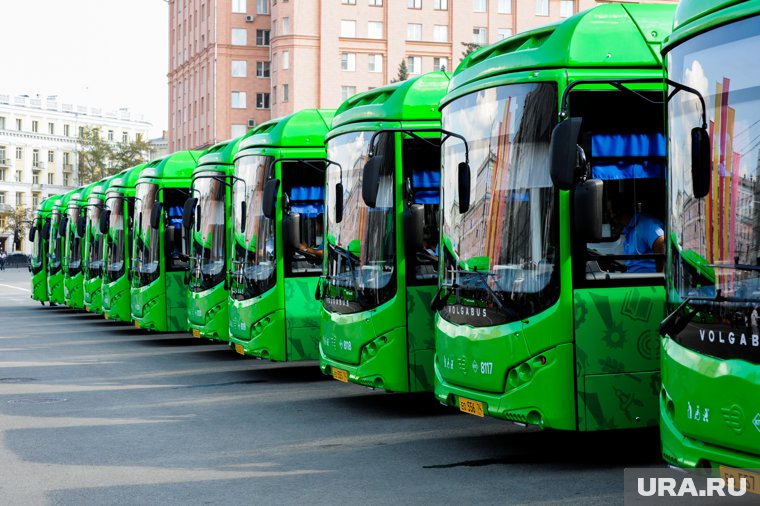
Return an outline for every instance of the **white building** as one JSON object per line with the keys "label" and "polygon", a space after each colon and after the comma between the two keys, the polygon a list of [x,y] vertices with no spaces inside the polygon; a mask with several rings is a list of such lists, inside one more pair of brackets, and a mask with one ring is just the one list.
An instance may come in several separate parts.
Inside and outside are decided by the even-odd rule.
{"label": "white building", "polygon": [[[13,233],[5,231],[8,213],[19,205],[34,210],[40,201],[49,196],[64,193],[79,185],[77,170],[78,134],[85,128],[97,128],[105,139],[115,142],[135,140],[138,135],[147,138],[151,124],[126,109],[113,112],[105,112],[100,109],[61,103],[54,97],[26,96],[12,96],[0,94],[0,249],[10,252],[15,250],[12,239]],[[27,241],[22,241],[21,249],[26,253],[31,253],[31,244]]]}

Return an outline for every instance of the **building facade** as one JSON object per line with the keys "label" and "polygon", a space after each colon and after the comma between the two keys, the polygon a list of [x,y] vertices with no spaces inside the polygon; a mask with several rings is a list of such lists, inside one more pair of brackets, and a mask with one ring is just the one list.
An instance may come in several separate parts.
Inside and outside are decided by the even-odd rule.
{"label": "building facade", "polygon": [[[106,140],[114,142],[134,141],[138,135],[146,138],[151,125],[126,109],[112,112],[70,104],[59,103],[56,97],[13,96],[0,94],[0,250],[14,251],[13,232],[7,230],[9,213],[20,207],[32,210],[46,197],[63,193],[79,185],[77,167],[78,136],[82,128],[97,128]],[[32,245],[22,240],[21,251],[29,254]]]}
{"label": "building facade", "polygon": [[[259,122],[289,114],[304,108],[335,108],[353,94],[384,85],[397,78],[401,61],[405,62],[410,76],[441,69],[453,70],[460,61],[468,43],[486,45],[520,32],[559,21],[599,4],[597,0],[169,0],[170,16],[169,126],[170,151],[207,146],[241,134]],[[674,4],[676,0],[647,0]]]}

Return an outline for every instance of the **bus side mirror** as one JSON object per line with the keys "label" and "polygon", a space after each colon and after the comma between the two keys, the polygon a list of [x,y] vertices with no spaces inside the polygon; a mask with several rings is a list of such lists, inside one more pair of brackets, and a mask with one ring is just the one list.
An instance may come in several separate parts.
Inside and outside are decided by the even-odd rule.
{"label": "bus side mirror", "polygon": [[262,205],[262,212],[265,217],[271,220],[275,219],[276,213],[277,196],[279,189],[280,182],[279,179],[274,178],[267,181],[264,186],[264,189]]}
{"label": "bus side mirror", "polygon": [[371,208],[375,208],[379,190],[380,176],[380,171],[384,162],[384,157],[381,155],[375,155],[366,163],[363,170],[362,189],[362,197],[366,205]]}
{"label": "bus side mirror", "polygon": [[36,234],[36,224],[30,228],[29,234],[28,238],[30,242],[34,242],[34,241]]}
{"label": "bus side mirror", "polygon": [[602,240],[603,199],[603,181],[591,179],[580,184],[575,188],[574,195],[574,203],[575,209],[574,213],[576,230],[584,242],[598,242]]}
{"label": "bus side mirror", "polygon": [[190,197],[186,200],[183,207],[182,226],[185,230],[191,230],[193,223],[193,216],[198,199]]}
{"label": "bus side mirror", "polygon": [[160,227],[161,220],[163,212],[163,204],[159,201],[155,201],[151,210],[150,223],[151,228],[156,229]]}
{"label": "bus side mirror", "polygon": [[41,236],[43,240],[47,240],[51,237],[50,236],[51,223],[49,219],[46,219],[41,232],[42,236]]}
{"label": "bus side mirror", "polygon": [[568,190],[572,189],[576,182],[576,171],[578,164],[578,151],[577,144],[582,121],[582,118],[570,118],[555,126],[552,132],[550,147],[550,173],[552,181],[555,187],[561,190]]}
{"label": "bus side mirror", "polygon": [[57,232],[58,237],[60,238],[65,236],[67,232],[68,222],[68,215],[63,215],[60,220]]}
{"label": "bus side mirror", "polygon": [[709,194],[711,174],[710,145],[709,134],[705,128],[698,127],[691,129],[691,142],[692,140],[691,152],[692,158],[691,165],[693,193],[695,198],[703,198]]}
{"label": "bus side mirror", "polygon": [[459,213],[462,214],[466,213],[469,209],[470,205],[471,185],[471,176],[470,167],[467,162],[460,162],[458,166],[458,189],[459,209]]}
{"label": "bus side mirror", "polygon": [[100,217],[100,221],[99,226],[100,232],[104,235],[108,233],[110,222],[111,210],[104,210]]}
{"label": "bus side mirror", "polygon": [[335,187],[335,219],[336,223],[342,222],[343,214],[343,186],[342,182],[338,182]]}
{"label": "bus side mirror", "polygon": [[245,201],[242,201],[241,204],[240,210],[240,214],[241,230],[244,231],[246,230],[247,214],[247,206]]}
{"label": "bus side mirror", "polygon": [[293,250],[298,250],[300,246],[300,213],[290,213],[283,218],[283,236],[284,244]]}
{"label": "bus side mirror", "polygon": [[80,216],[77,221],[76,226],[76,232],[78,237],[81,238],[85,237],[87,220],[86,222],[86,216]]}
{"label": "bus side mirror", "polygon": [[404,240],[407,247],[407,261],[409,261],[409,257],[415,258],[416,252],[424,249],[423,241],[424,223],[424,205],[420,204],[413,204],[403,212],[404,234]]}

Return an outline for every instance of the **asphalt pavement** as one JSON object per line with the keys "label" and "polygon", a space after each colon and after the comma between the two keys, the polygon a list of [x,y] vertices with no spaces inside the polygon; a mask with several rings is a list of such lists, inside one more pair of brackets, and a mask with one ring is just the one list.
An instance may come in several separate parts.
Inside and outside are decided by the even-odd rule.
{"label": "asphalt pavement", "polygon": [[275,363],[238,356],[225,345],[193,338],[186,334],[155,334],[62,307],[48,307],[30,299],[30,275],[25,269],[0,270],[0,504],[104,505],[108,504],[351,505],[623,504],[623,468],[661,466],[657,431],[580,434],[538,430],[464,414],[438,404],[431,395],[387,394],[323,377],[316,363]]}

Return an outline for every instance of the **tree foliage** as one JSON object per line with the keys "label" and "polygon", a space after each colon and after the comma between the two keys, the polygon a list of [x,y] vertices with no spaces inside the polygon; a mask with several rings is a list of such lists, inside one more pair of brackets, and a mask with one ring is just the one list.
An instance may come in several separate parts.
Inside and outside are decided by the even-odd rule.
{"label": "tree foliage", "polygon": [[407,80],[409,75],[408,70],[407,64],[405,59],[402,59],[400,64],[399,64],[397,77],[391,80],[392,83],[403,81]]}
{"label": "tree foliage", "polygon": [[474,42],[461,42],[465,49],[462,53],[462,58],[466,57],[471,53],[483,47],[479,44]]}
{"label": "tree foliage", "polygon": [[21,205],[11,209],[11,210],[2,214],[5,219],[5,225],[3,232],[13,232],[14,250],[21,250],[21,242],[26,238],[26,231],[29,227],[32,219],[32,210],[28,209],[23,205]]}
{"label": "tree foliage", "polygon": [[78,161],[79,184],[87,184],[117,173],[122,170],[146,161],[149,150],[149,143],[138,136],[135,141],[117,143],[103,139],[99,129],[86,127],[82,132],[78,141],[77,157]]}

